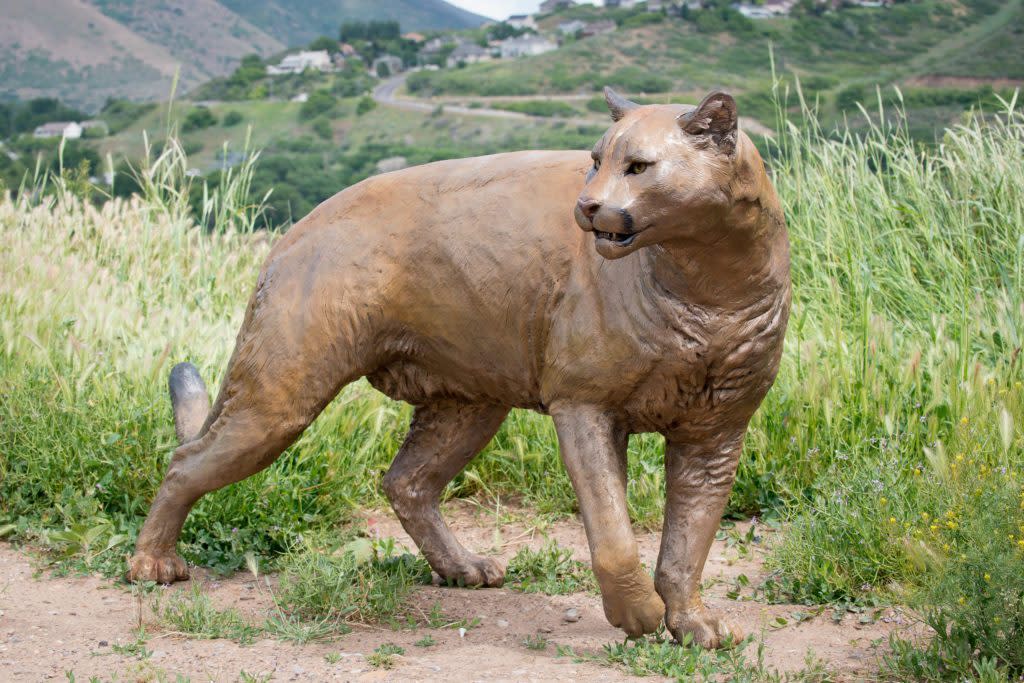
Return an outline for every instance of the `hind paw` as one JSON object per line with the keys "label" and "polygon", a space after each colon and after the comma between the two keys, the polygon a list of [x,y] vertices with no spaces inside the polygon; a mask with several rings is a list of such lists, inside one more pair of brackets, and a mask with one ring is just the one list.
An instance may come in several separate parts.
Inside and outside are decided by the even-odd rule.
{"label": "hind paw", "polygon": [[129,581],[153,581],[163,584],[189,579],[189,571],[186,563],[173,551],[167,554],[138,552],[130,558],[128,571],[125,578]]}

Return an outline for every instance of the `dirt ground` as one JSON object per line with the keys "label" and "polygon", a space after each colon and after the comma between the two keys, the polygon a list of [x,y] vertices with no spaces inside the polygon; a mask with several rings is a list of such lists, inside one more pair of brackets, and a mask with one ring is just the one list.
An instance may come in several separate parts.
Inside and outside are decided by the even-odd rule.
{"label": "dirt ground", "polygon": [[[437,602],[451,618],[480,621],[463,634],[451,628],[394,631],[383,627],[360,627],[332,642],[299,646],[267,638],[246,646],[223,640],[192,640],[160,629],[148,605],[142,605],[126,587],[97,577],[52,578],[38,571],[38,563],[26,552],[0,542],[0,681],[68,680],[71,671],[77,680],[150,680],[235,681],[245,672],[258,680],[303,681],[498,681],[633,680],[624,670],[557,656],[556,645],[571,647],[577,653],[599,653],[603,645],[622,641],[623,634],[605,621],[599,597],[586,594],[551,596],[518,593],[507,589],[472,590],[431,586],[418,587],[413,601],[426,615]],[[910,618],[898,610],[885,610],[870,624],[853,613],[836,622],[830,609],[803,621],[792,615],[811,611],[807,607],[732,600],[725,596],[737,576],[744,573],[755,585],[763,574],[763,557],[775,533],[758,526],[763,542],[750,544],[745,556],[724,541],[716,541],[705,569],[705,595],[710,608],[723,613],[744,630],[763,638],[767,667],[787,672],[802,669],[809,650],[840,680],[859,680],[875,672],[881,646],[892,630],[910,628]],[[493,512],[461,504],[446,515],[461,540],[472,549],[508,560],[522,546],[540,547],[549,537],[574,550],[578,559],[590,561],[582,526],[573,519],[539,528],[526,524],[527,514],[494,516]],[[220,606],[234,605],[258,624],[270,610],[273,580],[243,572],[222,580],[196,569],[192,578]],[[411,550],[414,546],[388,511],[365,515],[370,534],[392,537]],[[365,658],[383,643],[394,643],[406,649],[390,670],[376,669]],[[133,643],[140,616],[149,632],[146,648],[153,653],[146,659],[115,653],[112,646]],[[638,538],[644,562],[653,567],[660,539],[658,533],[639,533]],[[542,652],[526,648],[523,640],[541,633],[550,643]],[[426,648],[412,645],[429,633],[437,644]],[[582,618],[572,623],[563,619],[568,608],[577,609]],[[187,590],[191,582],[157,590]]]}

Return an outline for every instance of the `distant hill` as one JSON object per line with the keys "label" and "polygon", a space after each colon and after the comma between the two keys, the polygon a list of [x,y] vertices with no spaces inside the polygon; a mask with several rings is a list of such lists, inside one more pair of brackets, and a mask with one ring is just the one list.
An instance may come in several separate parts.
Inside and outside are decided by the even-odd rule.
{"label": "distant hill", "polygon": [[398,19],[404,29],[462,28],[481,24],[485,19],[438,0],[148,0],[4,0],[0,18],[0,96],[32,97],[53,95],[75,106],[96,110],[109,96],[137,99],[156,99],[168,96],[175,73],[180,73],[180,89],[187,90],[211,78],[229,73],[244,54],[268,55],[294,45],[301,45],[320,35],[335,35],[344,20]]}
{"label": "distant hill", "polygon": [[304,44],[321,35],[335,35],[342,21],[384,19],[398,20],[404,30],[456,29],[476,27],[488,20],[484,17],[461,9],[441,0],[221,0],[221,3],[249,21],[288,45]]}

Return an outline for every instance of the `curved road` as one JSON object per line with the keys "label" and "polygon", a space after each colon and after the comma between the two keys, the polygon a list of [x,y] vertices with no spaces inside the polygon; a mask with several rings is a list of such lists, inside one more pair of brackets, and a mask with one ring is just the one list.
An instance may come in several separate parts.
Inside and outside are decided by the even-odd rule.
{"label": "curved road", "polygon": [[[403,73],[383,81],[376,86],[372,92],[373,99],[380,104],[409,111],[432,112],[440,105],[446,113],[546,122],[560,121],[575,125],[605,126],[607,122],[607,115],[592,118],[551,116],[545,117],[498,109],[483,107],[473,108],[444,102],[396,96],[397,91],[406,81],[408,73]],[[755,119],[741,116],[739,125],[746,131],[766,136],[773,136],[773,131]],[[564,101],[577,101],[591,97],[577,95],[555,96],[538,95],[526,98],[499,98],[503,100],[546,99]],[[489,98],[481,97],[473,99],[485,100]]]}
{"label": "curved road", "polygon": [[542,117],[511,111],[484,107],[474,108],[449,103],[428,101],[406,97],[397,97],[396,92],[405,83],[408,73],[403,73],[383,81],[375,87],[372,93],[373,99],[380,104],[410,111],[432,112],[440,105],[446,113],[536,121],[562,121],[578,125],[602,125],[603,121],[578,117]]}

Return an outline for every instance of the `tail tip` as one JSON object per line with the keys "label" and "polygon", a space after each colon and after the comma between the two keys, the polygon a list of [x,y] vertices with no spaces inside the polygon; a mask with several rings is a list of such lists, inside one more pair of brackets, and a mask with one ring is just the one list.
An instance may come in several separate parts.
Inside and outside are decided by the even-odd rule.
{"label": "tail tip", "polygon": [[192,364],[185,361],[174,366],[170,373],[168,381],[169,390],[172,398],[172,402],[176,402],[180,398],[184,398],[199,394],[206,396],[206,388],[197,368]]}

